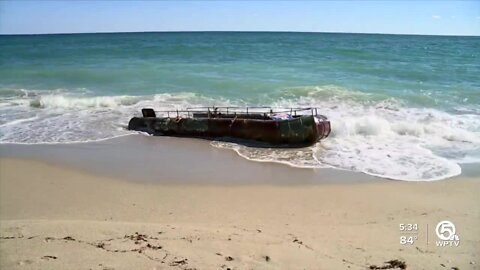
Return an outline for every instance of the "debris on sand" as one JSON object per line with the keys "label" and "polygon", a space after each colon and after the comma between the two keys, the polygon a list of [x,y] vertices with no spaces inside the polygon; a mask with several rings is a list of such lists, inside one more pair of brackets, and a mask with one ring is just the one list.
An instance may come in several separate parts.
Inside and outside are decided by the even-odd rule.
{"label": "debris on sand", "polygon": [[159,246],[151,245],[149,242],[146,247],[154,250],[162,249],[162,246]]}
{"label": "debris on sand", "polygon": [[124,238],[127,239],[133,240],[135,244],[140,244],[140,242],[147,242],[147,235],[143,234],[139,234],[138,232],[134,232],[136,233],[132,235],[125,235]]}
{"label": "debris on sand", "polygon": [[407,269],[407,266],[405,262],[395,259],[393,260],[391,260],[386,262],[385,261],[386,265],[380,266],[373,265],[369,266],[369,269],[375,270],[380,269]]}
{"label": "debris on sand", "polygon": [[54,260],[58,258],[56,256],[46,255],[47,256],[43,256],[42,259],[51,260],[49,259],[54,259]]}
{"label": "debris on sand", "polygon": [[183,259],[181,260],[176,260],[171,262],[170,265],[171,266],[176,266],[183,265],[187,264],[188,259]]}

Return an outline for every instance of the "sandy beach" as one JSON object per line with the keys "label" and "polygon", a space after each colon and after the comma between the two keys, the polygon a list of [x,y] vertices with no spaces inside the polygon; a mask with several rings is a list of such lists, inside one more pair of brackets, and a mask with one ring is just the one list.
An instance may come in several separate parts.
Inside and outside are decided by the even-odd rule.
{"label": "sandy beach", "polygon": [[[0,161],[0,269],[7,269],[391,269],[454,269],[478,269],[480,249],[480,206],[478,196],[480,185],[479,178],[457,178],[436,182],[362,181],[336,184],[331,182],[294,184],[248,183],[243,184],[187,183],[176,184],[147,181],[134,181],[97,174],[47,161],[4,156]],[[455,223],[460,242],[458,247],[436,247],[435,225],[442,220],[449,220]],[[410,235],[399,230],[399,225],[408,223],[418,223],[415,243],[402,245],[399,241],[401,235]],[[238,157],[239,166],[254,166],[257,164]],[[264,165],[268,173],[257,176],[269,180],[268,166]]]}
{"label": "sandy beach", "polygon": [[434,1],[275,1],[0,1],[0,270],[262,270],[266,269],[307,270],[480,270],[480,29],[480,0]]}

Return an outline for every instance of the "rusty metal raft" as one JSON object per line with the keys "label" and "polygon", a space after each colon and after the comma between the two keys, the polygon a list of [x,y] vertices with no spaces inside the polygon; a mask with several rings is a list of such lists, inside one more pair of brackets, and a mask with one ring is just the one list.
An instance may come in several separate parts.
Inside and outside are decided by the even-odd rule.
{"label": "rusty metal raft", "polygon": [[153,135],[212,138],[225,137],[256,141],[277,145],[298,146],[311,145],[329,136],[331,130],[330,121],[324,116],[317,113],[317,108],[295,108],[275,111],[268,107],[196,107],[183,110],[165,111],[156,111],[151,108],[142,108],[142,117],[134,117],[129,121],[128,129],[145,132]]}

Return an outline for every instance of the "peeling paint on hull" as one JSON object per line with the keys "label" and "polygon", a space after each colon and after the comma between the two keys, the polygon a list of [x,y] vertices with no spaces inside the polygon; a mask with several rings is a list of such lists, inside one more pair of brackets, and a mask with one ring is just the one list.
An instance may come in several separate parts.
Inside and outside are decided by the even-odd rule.
{"label": "peeling paint on hull", "polygon": [[330,122],[326,119],[310,115],[303,115],[290,119],[280,120],[276,120],[225,118],[194,117],[190,118],[154,117],[135,117],[130,120],[128,127],[131,130],[135,130],[149,133],[155,135],[171,136],[215,138],[220,137],[229,137],[264,142],[273,144],[292,145],[311,145],[328,136],[330,132]]}

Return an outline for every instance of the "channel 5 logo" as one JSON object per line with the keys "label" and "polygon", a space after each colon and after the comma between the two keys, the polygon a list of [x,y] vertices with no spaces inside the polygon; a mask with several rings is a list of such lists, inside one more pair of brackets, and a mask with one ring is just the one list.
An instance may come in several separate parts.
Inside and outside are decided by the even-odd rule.
{"label": "channel 5 logo", "polygon": [[437,241],[436,240],[436,245],[440,247],[451,246],[459,246],[460,242],[459,236],[456,233],[456,228],[454,224],[450,221],[446,220],[442,221],[440,221],[437,225],[435,230],[437,237],[441,240]]}

